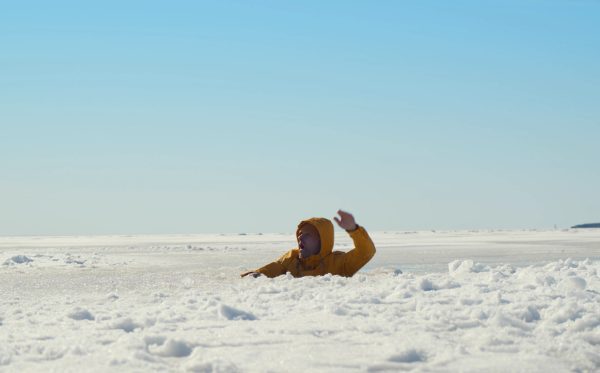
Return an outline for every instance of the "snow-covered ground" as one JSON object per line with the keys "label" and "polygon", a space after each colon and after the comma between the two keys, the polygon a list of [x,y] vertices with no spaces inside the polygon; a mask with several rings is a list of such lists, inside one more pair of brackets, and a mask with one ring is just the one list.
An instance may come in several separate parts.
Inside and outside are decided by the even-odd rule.
{"label": "snow-covered ground", "polygon": [[[0,372],[55,371],[58,372],[103,371],[302,372],[311,370],[328,372],[377,371],[521,371],[525,372],[600,371],[600,230],[566,230],[562,231],[376,232],[371,234],[378,250],[375,258],[353,278],[326,276],[314,278],[239,279],[238,273],[269,262],[295,245],[292,234],[252,234],[72,237],[0,237]],[[350,250],[352,241],[343,232],[336,234],[337,250]]]}

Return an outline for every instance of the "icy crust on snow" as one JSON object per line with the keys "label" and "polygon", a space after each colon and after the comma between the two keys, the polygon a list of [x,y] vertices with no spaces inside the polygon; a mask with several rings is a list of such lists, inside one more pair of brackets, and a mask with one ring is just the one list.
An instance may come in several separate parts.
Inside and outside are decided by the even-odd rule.
{"label": "icy crust on snow", "polygon": [[139,275],[139,287],[119,289],[122,274],[116,273],[108,284],[106,277],[87,278],[86,283],[78,283],[79,277],[57,279],[45,296],[32,296],[27,286],[35,281],[35,272],[19,274],[31,277],[24,287],[2,288],[0,304],[0,371],[8,371],[153,371],[235,372],[257,371],[430,371],[598,371],[600,367],[600,267],[599,261],[567,259],[519,268],[509,264],[490,266],[470,260],[458,260],[447,263],[447,272],[415,274],[384,269],[362,272],[349,279],[331,275],[296,279],[288,275],[276,278],[236,279],[233,269],[223,269],[224,277],[234,280],[219,280],[218,270],[206,274],[150,273],[157,278],[147,279]]}

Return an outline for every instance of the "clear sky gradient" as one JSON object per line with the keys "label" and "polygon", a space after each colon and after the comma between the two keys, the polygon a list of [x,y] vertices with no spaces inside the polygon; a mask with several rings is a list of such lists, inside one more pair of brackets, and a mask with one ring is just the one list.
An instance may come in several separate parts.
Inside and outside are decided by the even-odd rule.
{"label": "clear sky gradient", "polygon": [[332,217],[338,208],[348,209],[369,230],[519,228],[562,228],[578,223],[600,221],[600,1],[244,1],[9,1],[0,3],[0,235],[246,232],[292,232],[300,219],[312,216]]}

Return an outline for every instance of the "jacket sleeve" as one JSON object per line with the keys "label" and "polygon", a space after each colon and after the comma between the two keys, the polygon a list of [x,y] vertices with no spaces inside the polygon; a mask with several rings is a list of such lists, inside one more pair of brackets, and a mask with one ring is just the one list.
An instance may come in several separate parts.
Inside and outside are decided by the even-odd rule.
{"label": "jacket sleeve", "polygon": [[260,273],[270,278],[273,278],[285,274],[288,270],[284,264],[284,262],[291,254],[288,252],[275,261],[268,264],[256,270],[256,272]]}
{"label": "jacket sleeve", "polygon": [[355,230],[348,233],[353,240],[355,248],[341,256],[341,266],[340,271],[343,276],[347,276],[349,277],[353,275],[359,270],[375,255],[376,249],[374,244],[366,231],[363,227],[360,226]]}

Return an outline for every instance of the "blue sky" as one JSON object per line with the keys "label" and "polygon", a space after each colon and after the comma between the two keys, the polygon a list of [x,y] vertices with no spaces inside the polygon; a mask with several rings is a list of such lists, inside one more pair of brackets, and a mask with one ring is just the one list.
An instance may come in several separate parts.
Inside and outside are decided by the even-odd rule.
{"label": "blue sky", "polygon": [[339,207],[354,213],[358,222],[373,230],[516,228],[550,228],[600,220],[600,173],[597,168],[600,157],[600,2],[592,1],[128,1],[78,2],[13,1],[0,4],[0,235],[244,232],[291,232],[302,217],[318,216],[332,217]]}

